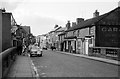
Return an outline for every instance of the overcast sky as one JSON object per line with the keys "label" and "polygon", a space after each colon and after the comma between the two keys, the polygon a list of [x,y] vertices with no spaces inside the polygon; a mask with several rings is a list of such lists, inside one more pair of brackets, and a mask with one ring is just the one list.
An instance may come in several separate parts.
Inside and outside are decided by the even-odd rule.
{"label": "overcast sky", "polygon": [[19,24],[25,25],[27,26],[31,26],[31,30],[34,35],[39,35],[47,33],[53,29],[56,23],[57,24],[60,26],[64,27],[68,20],[70,20],[70,22],[75,22],[76,20],[76,18],[81,18],[88,19],[93,17],[93,12],[95,12],[96,8],[100,13],[100,15],[108,12],[118,7],[118,1],[120,0],[0,0],[0,8],[1,8],[5,7],[7,12],[12,12],[13,15],[18,25]]}

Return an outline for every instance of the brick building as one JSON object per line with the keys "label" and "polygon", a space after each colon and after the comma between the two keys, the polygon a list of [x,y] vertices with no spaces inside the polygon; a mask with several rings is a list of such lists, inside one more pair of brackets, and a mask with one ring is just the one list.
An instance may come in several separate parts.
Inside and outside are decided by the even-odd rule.
{"label": "brick building", "polygon": [[63,47],[61,47],[65,50],[63,51],[70,51],[70,45],[71,45],[73,49],[73,53],[88,54],[89,52],[89,48],[92,47],[99,47],[99,50],[94,50],[100,52],[101,48],[101,47],[106,48],[120,48],[120,39],[119,41],[120,37],[119,35],[120,33],[120,9],[119,5],[118,7],[111,11],[102,15],[99,15],[99,13],[96,9],[95,13],[93,13],[93,18],[87,19],[88,20],[81,19],[77,19],[82,21],[76,21],[80,23],[75,24],[77,25],[75,26],[70,28],[62,34],[59,35],[59,37],[65,37],[63,38],[62,39],[64,43]]}
{"label": "brick building", "polygon": [[1,32],[0,35],[0,52],[5,50],[11,47],[12,47],[12,41],[11,28],[16,25],[16,22],[12,14],[13,13],[6,12],[5,9],[0,9],[0,29],[1,27],[0,32]]}

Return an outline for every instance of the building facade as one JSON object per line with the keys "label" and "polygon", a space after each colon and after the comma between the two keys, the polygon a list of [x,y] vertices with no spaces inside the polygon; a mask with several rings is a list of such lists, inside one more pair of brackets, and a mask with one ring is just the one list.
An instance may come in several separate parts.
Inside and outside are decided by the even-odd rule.
{"label": "building facade", "polygon": [[6,10],[4,9],[0,9],[0,29],[1,27],[0,31],[1,29],[0,33],[1,31],[0,36],[0,47],[1,49],[0,50],[1,52],[13,46],[12,41],[13,40],[12,37],[11,28],[12,30],[13,26],[16,26],[16,22],[12,14],[13,13],[6,12]]}
{"label": "building facade", "polygon": [[[61,45],[63,49],[63,51],[66,51],[71,52],[71,45],[72,47],[72,52],[75,53],[85,54],[88,55],[89,53],[89,48],[92,47],[102,47],[106,48],[105,47],[109,48],[113,47],[111,48],[120,48],[120,40],[119,40],[120,38],[118,34],[120,34],[120,14],[119,16],[120,11],[120,7],[117,7],[117,8],[105,14],[101,15],[98,14],[100,13],[96,10],[94,14],[93,13],[94,17],[93,18],[85,20],[83,19],[77,19],[81,21],[77,21],[76,26],[74,26],[65,31],[64,33],[59,35],[59,41],[63,41],[63,43],[65,44]],[[100,52],[101,48],[100,50],[96,50],[94,51]]]}
{"label": "building facade", "polygon": [[36,42],[38,43],[39,47],[44,48],[48,47],[47,46],[46,35],[47,34],[42,34],[44,35],[38,35],[36,38]]}

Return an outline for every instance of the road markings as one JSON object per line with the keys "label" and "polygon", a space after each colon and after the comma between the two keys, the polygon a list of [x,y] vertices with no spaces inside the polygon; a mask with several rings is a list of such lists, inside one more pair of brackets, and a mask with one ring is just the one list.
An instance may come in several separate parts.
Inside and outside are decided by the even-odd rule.
{"label": "road markings", "polygon": [[46,68],[48,66],[37,66],[37,68]]}
{"label": "road markings", "polygon": [[45,75],[47,73],[42,73],[39,75]]}
{"label": "road markings", "polygon": [[31,59],[32,68],[37,78],[38,76],[39,78],[39,75],[37,69],[34,64],[32,60]]}
{"label": "road markings", "polygon": [[43,77],[48,77],[46,76],[40,76]]}
{"label": "road markings", "polygon": [[45,68],[47,67],[46,65]]}

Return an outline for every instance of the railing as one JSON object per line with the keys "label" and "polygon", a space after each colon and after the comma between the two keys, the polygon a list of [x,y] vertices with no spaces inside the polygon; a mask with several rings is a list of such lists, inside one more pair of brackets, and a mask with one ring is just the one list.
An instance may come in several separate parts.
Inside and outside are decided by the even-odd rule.
{"label": "railing", "polygon": [[17,52],[16,47],[11,47],[13,48],[10,48],[6,50],[1,53],[0,54],[0,64],[2,67],[1,66],[2,70],[2,78],[4,78],[7,74],[11,66],[15,60],[17,54],[16,50]]}
{"label": "railing", "polygon": [[94,56],[98,56],[110,58],[117,60],[120,60],[120,48],[116,48],[108,47],[89,47],[89,55]]}

